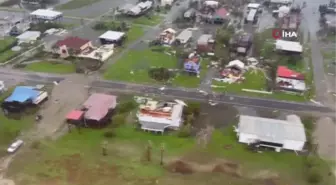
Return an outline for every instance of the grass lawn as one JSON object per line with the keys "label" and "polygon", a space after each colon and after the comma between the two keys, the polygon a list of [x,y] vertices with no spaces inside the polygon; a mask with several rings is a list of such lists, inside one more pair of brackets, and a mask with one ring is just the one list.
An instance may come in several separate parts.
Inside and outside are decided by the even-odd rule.
{"label": "grass lawn", "polygon": [[155,15],[148,17],[144,16],[140,16],[140,17],[134,19],[132,22],[136,24],[148,25],[149,26],[154,26],[158,24],[162,21],[163,17],[159,15]]}
{"label": "grass lawn", "polygon": [[6,50],[11,48],[7,48],[10,46],[16,41],[16,38],[14,37],[6,37],[5,39],[1,40],[0,41],[0,51]]}
{"label": "grass lawn", "polygon": [[145,31],[142,26],[132,25],[131,29],[127,32],[127,38],[126,45],[129,44],[133,43],[134,42],[140,38],[144,35]]}
{"label": "grass lawn", "polygon": [[38,62],[29,64],[24,68],[27,70],[37,72],[58,73],[61,74],[74,73],[76,70],[74,65],[69,63],[53,62],[48,61],[44,61],[42,62]]}
{"label": "grass lawn", "polygon": [[199,78],[196,76],[190,75],[186,73],[183,73],[177,74],[172,82],[172,85],[180,87],[192,88],[196,88],[200,86],[201,81],[208,71],[207,66],[209,64],[209,60],[207,59],[202,59],[200,76]]}
{"label": "grass lawn", "polygon": [[[303,163],[303,156],[296,156],[294,152],[283,152],[279,153],[273,152],[254,153],[246,150],[246,146],[238,143],[232,129],[216,130],[213,134],[212,139],[206,148],[197,147],[194,138],[179,138],[175,135],[157,135],[139,131],[136,131],[134,127],[130,125],[123,125],[113,128],[116,135],[112,138],[107,138],[103,136],[106,129],[100,130],[96,130],[82,129],[81,133],[75,131],[68,134],[54,142],[50,141],[44,141],[37,147],[20,154],[13,162],[9,170],[8,175],[16,180],[16,185],[38,185],[49,184],[46,182],[52,182],[56,184],[91,185],[93,181],[95,185],[118,184],[122,185],[126,184],[147,185],[152,184],[169,185],[173,184],[178,185],[202,185],[206,184],[217,185],[222,185],[224,181],[228,182],[232,185],[239,185],[256,184],[257,180],[250,180],[261,174],[269,173],[279,175],[279,179],[282,179],[282,184],[287,184],[308,185],[304,182]],[[179,175],[168,172],[159,165],[160,151],[162,144],[164,144],[164,157],[165,163],[183,157],[183,160],[194,161],[202,165],[213,162],[217,159],[232,161],[240,166],[242,170],[243,177],[234,177],[228,174],[222,173],[203,172],[186,175]],[[142,160],[145,155],[146,147],[151,140],[152,144],[152,161],[147,163]],[[102,156],[101,147],[105,140],[107,151],[107,156]],[[319,169],[327,174],[327,165],[321,161]],[[224,145],[230,145],[231,149],[224,149]],[[327,183],[325,181],[324,185],[332,185]]]}
{"label": "grass lawn", "polygon": [[[172,68],[176,68],[177,61],[175,56],[170,56],[160,52],[154,52],[149,49],[145,50],[138,51],[133,49],[123,56],[104,73],[104,78],[110,80],[116,80],[133,82],[138,83],[158,83],[149,77],[148,72],[149,67],[159,67]],[[132,70],[133,74],[130,74]]]}
{"label": "grass lawn", "polygon": [[58,6],[57,5],[57,9],[62,10],[68,10],[80,8],[93,4],[100,1],[101,0],[70,0],[70,1],[64,4],[62,4]]}
{"label": "grass lawn", "polygon": [[234,83],[230,84],[216,81],[213,80],[212,84],[213,86],[213,90],[216,92],[225,92],[249,96],[253,96],[265,98],[270,98],[282,100],[295,101],[302,102],[307,100],[305,96],[290,94],[279,92],[275,92],[272,94],[266,94],[242,91],[242,89],[248,89],[253,90],[266,91],[265,86],[266,88],[266,79],[263,73],[264,72],[258,71],[254,72],[250,71],[249,71],[244,74],[245,79],[246,80],[241,83]]}
{"label": "grass lawn", "polygon": [[18,55],[18,52],[17,51],[13,51],[10,49],[8,50],[7,50],[3,52],[1,52],[0,57],[0,63],[2,63],[6,62],[17,55]]}

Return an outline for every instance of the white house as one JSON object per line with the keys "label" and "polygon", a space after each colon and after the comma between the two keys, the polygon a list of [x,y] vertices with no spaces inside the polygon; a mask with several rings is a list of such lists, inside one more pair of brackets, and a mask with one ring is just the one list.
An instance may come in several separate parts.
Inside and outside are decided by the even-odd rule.
{"label": "white house", "polygon": [[172,6],[173,2],[175,1],[173,0],[161,0],[161,6]]}
{"label": "white house", "polygon": [[137,117],[141,126],[141,129],[146,131],[150,131],[159,132],[163,133],[167,128],[177,130],[181,125],[183,120],[182,119],[183,105],[175,102],[162,102],[150,100],[145,100],[147,101],[142,104],[140,104],[138,114],[137,112]]}
{"label": "white house", "polygon": [[277,151],[284,149],[298,151],[302,151],[304,147],[306,140],[305,130],[300,118],[295,115],[291,115],[287,116],[287,120],[281,120],[250,116],[245,115],[241,115],[239,119],[238,127],[236,130],[239,142],[242,143],[251,144],[257,142],[262,146],[273,148]]}
{"label": "white house", "polygon": [[41,32],[39,31],[27,31],[16,37],[18,40],[18,42],[19,44],[24,43],[32,43],[36,41],[41,35]]}
{"label": "white house", "polygon": [[121,45],[123,41],[125,38],[125,33],[123,32],[114,31],[108,30],[110,31],[107,31],[99,37],[101,44],[112,44]]}
{"label": "white house", "polygon": [[32,20],[43,21],[53,21],[61,19],[63,17],[63,13],[61,12],[56,11],[48,9],[39,9],[37,10],[36,10],[31,13],[30,14],[30,18],[31,16]]}

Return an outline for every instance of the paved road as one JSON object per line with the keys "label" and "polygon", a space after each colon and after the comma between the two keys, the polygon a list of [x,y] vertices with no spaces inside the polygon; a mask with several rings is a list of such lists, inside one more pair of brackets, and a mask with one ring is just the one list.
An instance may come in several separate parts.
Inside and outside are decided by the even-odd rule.
{"label": "paved road", "polygon": [[[303,23],[302,25],[304,29],[310,33],[310,41],[311,55],[312,65],[314,76],[314,81],[316,92],[316,100],[320,102],[325,104],[329,104],[329,102],[333,103],[332,99],[330,102],[330,96],[324,69],[324,61],[323,57],[321,53],[321,47],[317,37],[316,33],[320,28],[318,21],[319,19],[318,6],[321,4],[325,4],[329,3],[329,0],[323,0],[317,1],[311,0],[307,0],[307,7],[303,11]],[[299,2],[304,0],[298,0]]]}
{"label": "paved road", "polygon": [[[218,103],[223,103],[242,106],[261,108],[266,108],[280,110],[291,111],[310,112],[331,113],[334,111],[329,108],[308,103],[299,103],[255,98],[247,97],[225,94],[219,94],[215,93],[211,95],[207,96],[201,93],[196,89],[177,88],[167,87],[162,91],[160,90],[160,86],[151,86],[139,84],[134,84],[121,82],[98,80],[92,82],[91,87],[94,88],[111,89],[111,91],[118,91],[144,94],[162,96],[167,96],[181,99],[185,99],[197,101],[207,101],[210,99]],[[39,84],[49,84],[55,81],[61,81],[71,75],[61,75],[41,73],[37,73],[23,72],[15,70],[10,71],[5,69],[0,69],[0,79],[5,79],[4,81],[13,79],[25,82]]]}

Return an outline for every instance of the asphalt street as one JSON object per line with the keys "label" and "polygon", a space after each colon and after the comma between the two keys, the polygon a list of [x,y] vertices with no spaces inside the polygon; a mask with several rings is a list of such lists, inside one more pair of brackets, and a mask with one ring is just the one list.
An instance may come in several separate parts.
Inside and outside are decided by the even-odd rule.
{"label": "asphalt street", "polygon": [[[109,90],[114,91],[119,91],[128,92],[136,94],[161,96],[165,96],[182,99],[198,101],[208,101],[210,100],[217,103],[222,103],[243,106],[261,108],[267,108],[277,110],[308,112],[310,111],[314,112],[329,113],[333,112],[333,110],[327,107],[322,106],[309,103],[300,103],[256,98],[239,96],[228,94],[220,94],[216,93],[205,95],[196,89],[179,88],[169,87],[165,87],[164,90],[161,90],[162,86],[152,86],[146,85],[121,82],[100,80],[92,81],[91,88],[111,89]],[[8,81],[13,81],[24,82],[30,84],[51,84],[55,81],[58,82],[63,80],[69,76],[67,75],[58,75],[54,74],[38,73],[24,72],[15,70],[5,69],[0,69],[0,77],[5,83]]]}

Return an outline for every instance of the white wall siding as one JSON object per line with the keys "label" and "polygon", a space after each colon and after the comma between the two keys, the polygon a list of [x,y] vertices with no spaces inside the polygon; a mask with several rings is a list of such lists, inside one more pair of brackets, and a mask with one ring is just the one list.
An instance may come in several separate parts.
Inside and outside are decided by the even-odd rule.
{"label": "white wall siding", "polygon": [[247,143],[247,144],[252,142],[254,140],[258,139],[257,135],[243,133],[239,133],[239,142],[242,143]]}
{"label": "white wall siding", "polygon": [[299,141],[289,140],[285,140],[284,143],[283,148],[285,149],[298,151],[302,151],[304,146],[304,143],[306,142]]}

